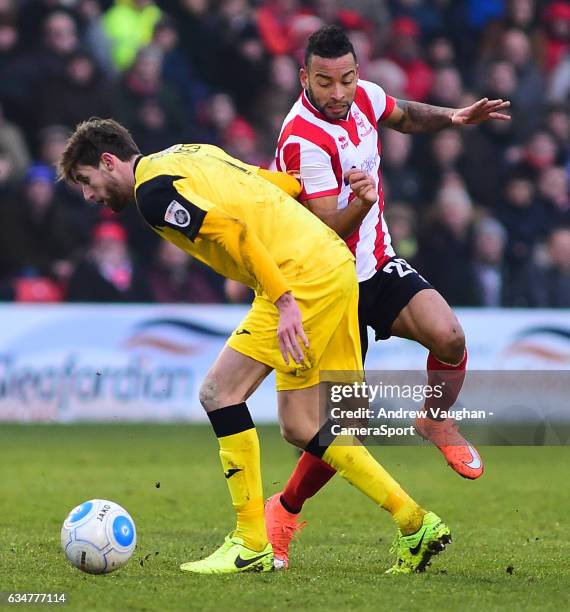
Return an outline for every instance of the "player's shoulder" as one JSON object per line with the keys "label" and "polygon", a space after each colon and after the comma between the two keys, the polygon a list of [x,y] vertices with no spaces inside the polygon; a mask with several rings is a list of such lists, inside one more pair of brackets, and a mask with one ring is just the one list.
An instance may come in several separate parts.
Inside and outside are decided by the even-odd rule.
{"label": "player's shoulder", "polygon": [[[135,186],[135,196],[138,209],[145,221],[154,228],[169,228],[179,231],[191,240],[194,240],[201,226],[207,211],[188,198],[175,186],[175,182],[186,177],[179,175],[152,172],[144,176],[147,180],[137,182]],[[143,157],[140,163],[144,163]]]}
{"label": "player's shoulder", "polygon": [[385,92],[383,88],[375,83],[365,80],[359,79],[355,99],[356,105],[368,116],[369,120],[373,123],[381,121],[392,112],[392,111],[397,100]]}
{"label": "player's shoulder", "polygon": [[386,97],[386,93],[384,89],[379,85],[373,82],[362,79],[358,79],[357,92],[364,93],[372,99],[379,97]]}
{"label": "player's shoulder", "polygon": [[222,151],[216,147],[210,145],[194,144],[176,144],[163,150],[140,157],[137,161],[135,167],[135,189],[137,197],[150,195],[164,190],[167,185],[178,179],[192,176],[192,169],[210,155],[212,149]]}
{"label": "player's shoulder", "polygon": [[167,208],[172,200],[176,198],[177,192],[174,186],[174,182],[184,177],[177,174],[167,174],[157,168],[154,168],[152,163],[145,163],[146,159],[142,157],[136,169],[135,197],[138,209],[145,220],[153,226],[159,226],[164,218]]}
{"label": "player's shoulder", "polygon": [[165,185],[172,182],[174,177],[181,178],[183,175],[178,159],[173,154],[183,145],[174,145],[167,149],[147,155],[141,156],[136,160],[134,169],[135,179],[135,193],[138,199],[144,197],[146,198],[157,191],[163,189]]}
{"label": "player's shoulder", "polygon": [[176,155],[184,145],[177,144],[159,152],[140,157],[135,164],[135,197],[139,210],[146,221],[155,227],[164,217],[165,211],[171,201],[178,194],[174,186],[175,182],[187,176],[186,170],[180,162],[179,155]]}
{"label": "player's shoulder", "polygon": [[180,170],[178,161],[174,154],[181,145],[173,145],[167,149],[147,155],[138,158],[135,167],[135,190],[137,190],[146,183],[161,175],[170,175],[179,174]]}
{"label": "player's shoulder", "polygon": [[366,91],[375,92],[384,92],[384,90],[381,86],[374,82],[363,79],[359,79],[357,85],[357,86],[362,88]]}

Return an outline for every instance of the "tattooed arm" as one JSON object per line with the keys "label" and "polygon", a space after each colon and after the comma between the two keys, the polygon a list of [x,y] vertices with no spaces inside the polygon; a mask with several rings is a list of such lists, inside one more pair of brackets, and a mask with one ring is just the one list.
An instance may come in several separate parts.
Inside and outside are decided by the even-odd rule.
{"label": "tattooed arm", "polygon": [[501,100],[491,100],[484,98],[470,106],[460,109],[445,108],[411,101],[397,100],[393,110],[387,118],[383,120],[381,124],[404,133],[414,134],[435,132],[451,126],[474,125],[490,119],[505,120],[510,120],[510,116],[500,112],[510,107],[510,102]]}

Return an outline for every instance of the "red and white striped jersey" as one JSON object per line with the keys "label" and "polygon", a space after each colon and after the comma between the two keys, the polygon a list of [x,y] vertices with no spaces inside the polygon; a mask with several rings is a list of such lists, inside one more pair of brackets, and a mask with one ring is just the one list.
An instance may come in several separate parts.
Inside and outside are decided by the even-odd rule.
{"label": "red and white striped jersey", "polygon": [[305,201],[323,196],[338,195],[338,208],[342,209],[355,197],[349,185],[344,184],[343,173],[352,168],[358,168],[377,178],[378,200],[370,210],[360,226],[346,241],[348,246],[355,256],[359,281],[367,280],[391,257],[395,255],[383,213],[384,205],[380,167],[381,145],[378,132],[377,123],[391,113],[395,104],[395,99],[387,95],[381,87],[368,81],[359,80],[355,97],[348,116],[345,120],[329,120],[312,105],[304,91],[300,96],[285,119],[279,138],[276,155],[277,170],[298,172],[302,181],[303,189],[299,199]]}

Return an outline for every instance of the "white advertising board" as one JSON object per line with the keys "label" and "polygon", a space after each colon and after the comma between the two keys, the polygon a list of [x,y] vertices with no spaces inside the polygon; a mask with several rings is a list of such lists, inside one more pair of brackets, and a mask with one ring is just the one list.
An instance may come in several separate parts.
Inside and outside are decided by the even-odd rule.
{"label": "white advertising board", "polygon": [[[0,311],[0,421],[28,421],[51,422],[132,420],[137,421],[203,421],[205,416],[198,400],[200,383],[228,336],[247,311],[247,307],[211,305],[205,306],[40,305],[1,305]],[[469,368],[482,370],[570,370],[570,312],[564,311],[466,309],[457,311],[466,333],[469,351]],[[371,342],[366,365],[368,370],[421,370],[425,369],[426,351],[420,345],[404,340],[393,339],[380,343]],[[274,381],[271,376],[248,403],[256,421],[276,421]]]}

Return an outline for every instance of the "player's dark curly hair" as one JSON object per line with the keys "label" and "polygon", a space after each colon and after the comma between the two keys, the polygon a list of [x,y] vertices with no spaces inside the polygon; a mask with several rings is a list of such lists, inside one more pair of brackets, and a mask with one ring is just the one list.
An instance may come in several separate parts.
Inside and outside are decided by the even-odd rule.
{"label": "player's dark curly hair", "polygon": [[123,161],[128,161],[135,155],[141,154],[139,149],[128,130],[117,122],[111,119],[104,119],[93,117],[88,120],[78,124],[75,130],[66,142],[66,147],[58,164],[58,173],[59,179],[69,182],[76,182],[75,171],[78,165],[97,167],[99,166],[101,155],[106,152],[111,153]]}
{"label": "player's dark curly hair", "polygon": [[339,27],[335,25],[327,25],[322,27],[310,36],[305,52],[304,65],[308,67],[312,54],[324,58],[329,58],[334,59],[345,55],[351,53],[357,62],[356,55],[353,46],[345,32]]}

